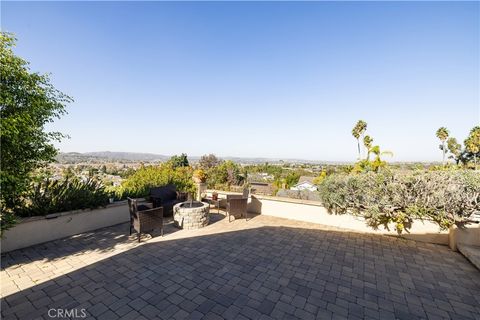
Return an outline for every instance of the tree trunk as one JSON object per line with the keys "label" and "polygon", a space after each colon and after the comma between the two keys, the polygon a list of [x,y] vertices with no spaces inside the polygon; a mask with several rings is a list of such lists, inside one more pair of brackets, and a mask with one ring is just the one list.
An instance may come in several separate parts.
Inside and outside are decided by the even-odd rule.
{"label": "tree trunk", "polygon": [[360,143],[358,138],[357,140],[358,154],[358,160],[362,159],[361,158]]}
{"label": "tree trunk", "polygon": [[[365,157],[365,152],[366,148],[364,144],[362,142],[363,157]],[[362,133],[361,136],[361,141],[364,142],[364,133]],[[361,157],[363,160],[362,156]]]}
{"label": "tree trunk", "polygon": [[445,142],[442,142],[442,165],[445,166]]}
{"label": "tree trunk", "polygon": [[477,168],[476,154],[474,152],[474,169],[476,172]]}

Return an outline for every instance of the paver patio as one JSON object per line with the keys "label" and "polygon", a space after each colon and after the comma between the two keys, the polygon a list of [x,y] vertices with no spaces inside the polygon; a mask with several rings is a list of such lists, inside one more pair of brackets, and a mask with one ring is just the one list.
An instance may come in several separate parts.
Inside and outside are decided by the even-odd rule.
{"label": "paver patio", "polygon": [[222,319],[343,319],[439,319],[443,318],[480,319],[480,272],[461,255],[450,251],[447,247],[370,234],[360,234],[322,226],[259,215],[249,221],[239,220],[231,223],[217,215],[216,222],[203,229],[191,231],[177,231],[170,226],[165,236],[145,239],[139,244],[131,237],[126,236],[128,225],[120,225],[9,253],[2,257],[1,284],[2,319],[49,319],[48,309],[85,310],[88,319]]}

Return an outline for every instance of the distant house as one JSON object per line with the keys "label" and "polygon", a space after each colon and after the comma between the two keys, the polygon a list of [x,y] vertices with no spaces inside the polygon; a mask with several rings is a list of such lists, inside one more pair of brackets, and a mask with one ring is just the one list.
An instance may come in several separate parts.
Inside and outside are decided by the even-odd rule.
{"label": "distant house", "polygon": [[301,176],[297,184],[290,188],[290,190],[297,190],[302,191],[300,190],[316,191],[318,190],[316,185],[313,183],[314,177],[305,176]]}
{"label": "distant house", "polygon": [[267,173],[249,173],[247,177],[247,181],[252,182],[270,182],[274,180],[274,176]]}

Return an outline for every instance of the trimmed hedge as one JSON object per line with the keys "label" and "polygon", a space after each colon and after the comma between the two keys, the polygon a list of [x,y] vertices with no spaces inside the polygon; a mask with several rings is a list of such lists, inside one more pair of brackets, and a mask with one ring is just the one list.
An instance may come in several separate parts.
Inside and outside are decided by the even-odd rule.
{"label": "trimmed hedge", "polygon": [[442,229],[446,229],[453,224],[461,224],[468,223],[472,215],[480,212],[480,173],[466,170],[456,170],[458,171],[416,172],[384,171],[379,173],[370,172],[357,174],[341,174],[328,176],[319,186],[320,195],[325,207],[331,212],[342,214],[348,212],[363,216],[369,225],[376,228],[382,225],[388,230],[390,224],[394,224],[397,232],[408,231],[414,219],[426,219],[435,221]]}

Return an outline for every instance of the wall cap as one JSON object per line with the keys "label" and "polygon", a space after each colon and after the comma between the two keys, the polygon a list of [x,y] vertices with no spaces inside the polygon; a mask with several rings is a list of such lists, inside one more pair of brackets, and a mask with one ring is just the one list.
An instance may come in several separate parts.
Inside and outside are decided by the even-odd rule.
{"label": "wall cap", "polygon": [[[324,207],[323,203],[319,201],[301,199],[297,199],[285,197],[270,196],[262,195],[250,195],[257,199],[264,200],[269,200],[273,201],[300,204],[315,206]],[[215,192],[219,194],[228,195],[237,195],[242,194],[238,192],[224,191],[222,190],[208,189],[204,191],[210,193]]]}
{"label": "wall cap", "polygon": [[[117,201],[102,207],[102,206],[92,209],[80,209],[62,212],[56,213],[52,213],[47,215],[27,217],[23,217],[17,218],[17,221],[15,225],[36,221],[43,220],[51,220],[60,217],[73,215],[83,213],[92,212],[94,211],[123,206],[127,204],[127,200],[123,200],[121,201]],[[138,200],[144,200],[143,198]]]}

